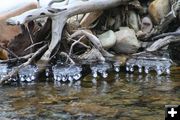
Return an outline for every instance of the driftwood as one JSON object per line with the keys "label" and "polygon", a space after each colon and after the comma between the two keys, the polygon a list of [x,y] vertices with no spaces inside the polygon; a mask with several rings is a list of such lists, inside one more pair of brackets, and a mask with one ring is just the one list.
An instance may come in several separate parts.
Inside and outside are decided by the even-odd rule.
{"label": "driftwood", "polygon": [[173,42],[180,42],[180,36],[176,37],[178,36],[167,36],[167,37],[160,39],[153,43],[151,46],[146,49],[147,51],[151,52],[156,51],[163,47],[164,47]]}
{"label": "driftwood", "polygon": [[26,12],[21,15],[13,17],[7,20],[7,23],[14,25],[23,24],[34,19],[36,19],[42,17],[51,17],[52,21],[52,37],[51,42],[48,49],[41,58],[42,61],[44,61],[48,62],[52,52],[59,42],[60,42],[62,34],[63,29],[66,22],[68,18],[74,15],[83,13],[92,12],[92,11],[106,9],[111,7],[115,7],[122,4],[128,3],[131,0],[110,0],[112,1],[106,0],[88,0],[90,1],[80,2],[79,2],[72,4],[61,6],[60,5],[58,9],[52,8],[42,8],[31,10]]}

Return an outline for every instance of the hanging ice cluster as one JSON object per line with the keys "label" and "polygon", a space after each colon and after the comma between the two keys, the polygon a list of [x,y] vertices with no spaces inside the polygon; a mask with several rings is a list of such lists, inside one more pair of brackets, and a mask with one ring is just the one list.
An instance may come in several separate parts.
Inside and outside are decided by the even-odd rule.
{"label": "hanging ice cluster", "polygon": [[138,55],[134,56],[127,61],[126,64],[126,71],[134,72],[132,71],[134,71],[134,67],[137,66],[138,68],[139,73],[142,73],[144,69],[145,74],[146,73],[150,73],[148,72],[153,70],[156,71],[158,75],[161,75],[163,73],[170,74],[170,72],[171,60],[168,58],[164,57],[160,57],[152,55],[142,54],[144,55],[140,54],[142,55]]}
{"label": "hanging ice cluster", "polygon": [[35,76],[37,71],[37,66],[33,65],[28,65],[20,69],[18,75],[19,73],[19,78],[21,82],[27,81],[25,82],[30,82],[35,80]]}
{"label": "hanging ice cluster", "polygon": [[6,64],[0,64],[0,79],[1,79],[6,76],[8,72],[8,68]]}
{"label": "hanging ice cluster", "polygon": [[113,64],[114,71],[116,72],[120,72],[120,67],[121,63],[119,61],[115,61]]}
{"label": "hanging ice cluster", "polygon": [[90,65],[90,66],[92,73],[93,77],[97,77],[98,75],[99,72],[103,78],[109,77],[108,76],[108,75],[107,71],[111,68],[111,64],[107,63],[108,62],[104,62],[102,63],[95,63]]}
{"label": "hanging ice cluster", "polygon": [[72,64],[69,65],[65,64],[67,65],[61,64],[56,64],[56,65],[52,67],[53,74],[54,78],[54,80],[59,81],[63,81],[63,82],[68,81],[72,82],[71,81],[80,79],[82,75],[81,73],[82,69],[81,66]]}

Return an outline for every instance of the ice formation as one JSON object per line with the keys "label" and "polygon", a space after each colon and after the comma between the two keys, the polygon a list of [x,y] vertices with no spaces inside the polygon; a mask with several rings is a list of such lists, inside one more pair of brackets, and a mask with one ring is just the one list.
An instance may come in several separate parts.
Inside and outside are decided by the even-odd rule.
{"label": "ice formation", "polygon": [[26,66],[20,69],[18,75],[19,73],[19,78],[21,82],[27,81],[25,82],[30,82],[35,80],[36,73],[37,71],[37,67],[34,65],[30,65]]}
{"label": "ice formation", "polygon": [[59,81],[64,81],[62,82],[68,81],[72,82],[71,81],[80,79],[82,75],[81,73],[82,69],[81,66],[72,64],[67,65],[69,64],[63,65],[65,64],[57,64],[52,67],[52,68],[54,79],[54,80]]}
{"label": "ice formation", "polygon": [[141,53],[143,54],[135,55],[126,62],[126,71],[133,72],[135,66],[138,67],[138,72],[141,73],[142,73],[142,72],[144,68],[144,72],[148,74],[150,70],[151,72],[152,70],[156,71],[158,75],[160,75],[164,73],[169,74],[170,74],[170,67],[172,63],[170,59],[166,57],[162,57],[154,55],[150,53]]}

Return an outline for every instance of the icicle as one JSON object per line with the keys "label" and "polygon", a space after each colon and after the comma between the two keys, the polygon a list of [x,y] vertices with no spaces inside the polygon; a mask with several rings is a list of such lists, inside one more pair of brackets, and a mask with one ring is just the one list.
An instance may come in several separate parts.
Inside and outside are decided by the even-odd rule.
{"label": "icicle", "polygon": [[115,65],[114,69],[116,72],[120,72],[120,67],[116,66]]}
{"label": "icicle", "polygon": [[26,80],[27,82],[31,82],[32,81],[29,76],[28,78],[27,76]]}
{"label": "icicle", "polygon": [[92,71],[93,78],[94,76],[96,79],[97,75],[97,71]]}
{"label": "icicle", "polygon": [[54,76],[54,80],[56,81],[57,80],[57,76],[55,74]]}
{"label": "icicle", "polygon": [[57,81],[61,81],[61,76],[57,76],[56,79]]}
{"label": "icicle", "polygon": [[108,77],[108,73],[104,71],[104,72],[101,73],[101,74],[103,78],[107,78]]}
{"label": "icicle", "polygon": [[128,71],[130,70],[129,66],[126,66],[126,71],[130,72]]}
{"label": "icicle", "polygon": [[66,76],[62,76],[62,80],[63,82],[67,81],[67,77]]}
{"label": "icicle", "polygon": [[149,72],[149,67],[145,66],[145,73],[148,74]]}
{"label": "icicle", "polygon": [[46,73],[45,71],[46,77],[49,77],[49,69],[46,69]]}
{"label": "icicle", "polygon": [[170,74],[170,68],[166,68],[166,74]]}
{"label": "icicle", "polygon": [[142,73],[142,66],[138,65],[138,72],[141,73]]}
{"label": "icicle", "polygon": [[20,81],[22,82],[26,81],[25,80],[23,76],[21,74]]}
{"label": "icicle", "polygon": [[161,69],[157,69],[157,74],[160,75],[162,74],[162,70]]}
{"label": "icicle", "polygon": [[133,72],[134,70],[134,65],[131,65],[130,68],[130,72]]}
{"label": "icicle", "polygon": [[115,72],[120,72],[120,63],[116,62],[113,64]]}
{"label": "icicle", "polygon": [[35,76],[33,74],[31,77],[32,80],[35,80]]}
{"label": "icicle", "polygon": [[68,76],[68,80],[71,81],[74,79],[70,76]]}
{"label": "icicle", "polygon": [[156,71],[158,75],[161,75],[163,73],[161,67],[157,65],[156,67]]}
{"label": "icicle", "polygon": [[72,77],[76,80],[80,79],[81,75],[80,73],[75,75]]}

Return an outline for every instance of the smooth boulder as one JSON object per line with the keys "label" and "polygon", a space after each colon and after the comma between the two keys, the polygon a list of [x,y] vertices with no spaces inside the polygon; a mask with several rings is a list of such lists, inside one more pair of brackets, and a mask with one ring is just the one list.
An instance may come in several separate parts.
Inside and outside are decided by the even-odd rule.
{"label": "smooth boulder", "polygon": [[120,27],[120,31],[118,31],[115,33],[116,37],[116,42],[113,48],[116,53],[120,53],[129,54],[137,52],[138,48],[139,50],[140,44],[136,37],[134,30],[129,28],[130,27]]}
{"label": "smooth boulder", "polygon": [[155,24],[159,24],[162,18],[166,16],[170,10],[170,7],[169,0],[153,0],[155,1],[151,2],[148,8],[148,11],[150,15],[151,16],[153,21]]}
{"label": "smooth boulder", "polygon": [[108,49],[114,46],[116,42],[116,37],[115,33],[111,30],[108,31],[100,35],[98,35],[98,37],[100,41],[101,42],[104,49]]}

